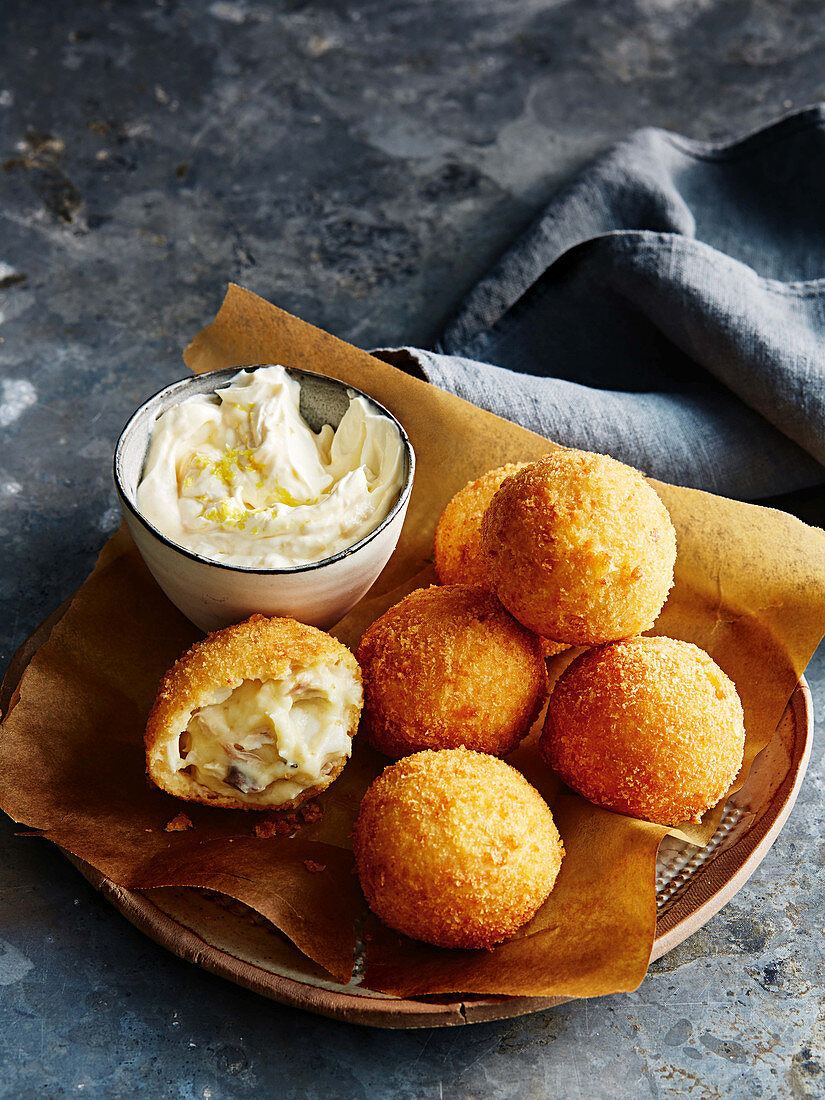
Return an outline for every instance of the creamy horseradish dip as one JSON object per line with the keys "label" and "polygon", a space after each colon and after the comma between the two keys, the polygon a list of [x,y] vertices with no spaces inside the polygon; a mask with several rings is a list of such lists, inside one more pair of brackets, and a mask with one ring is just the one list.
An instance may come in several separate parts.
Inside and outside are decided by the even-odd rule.
{"label": "creamy horseradish dip", "polygon": [[403,446],[395,423],[373,410],[363,398],[353,397],[337,429],[325,424],[316,435],[299,413],[300,383],[289,376],[283,366],[267,366],[254,371],[242,370],[214,394],[198,394],[165,411],[154,425],[144,472],[137,493],[137,506],[144,517],[171,541],[204,557],[234,565],[258,568],[290,568],[327,558],[359,541],[382,522],[397,500],[403,481]]}

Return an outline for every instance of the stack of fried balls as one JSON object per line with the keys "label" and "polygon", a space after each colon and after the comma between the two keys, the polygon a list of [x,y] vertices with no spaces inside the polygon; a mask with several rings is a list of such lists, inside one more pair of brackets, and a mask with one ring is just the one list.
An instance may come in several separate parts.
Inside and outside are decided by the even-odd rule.
{"label": "stack of fried balls", "polygon": [[553,889],[565,852],[549,806],[522,774],[501,759],[519,746],[548,702],[547,656],[586,646],[554,683],[539,744],[540,756],[569,787],[602,808],[668,825],[697,820],[726,793],[741,766],[744,742],[743,711],[735,687],[707,653],[686,641],[642,635],[653,627],[673,584],[677,537],[665,506],[641,473],[604,455],[557,448],[537,461],[495,469],[464,487],[445,507],[435,535],[436,586],[412,592],[366,629],[355,657],[319,630],[259,616],[215,634],[193,648],[164,678],[147,730],[147,766],[153,782],[181,798],[249,810],[295,805],[318,794],[336,778],[349,755],[363,696],[362,728],[373,747],[395,761],[369,786],[352,833],[356,863],[367,904],[391,928],[429,943],[452,948],[489,948],[512,935],[533,917]]}
{"label": "stack of fried balls", "polygon": [[561,674],[550,698],[539,748],[543,758],[569,787],[602,808],[664,824],[695,821],[725,794],[741,766],[744,742],[743,711],[734,685],[708,655],[694,645],[670,638],[641,636],[655,624],[673,583],[677,538],[665,505],[641,473],[607,456],[558,448],[534,463],[512,464],[489,472],[457,493],[444,509],[435,535],[435,566],[440,585],[412,592],[367,628],[356,655],[364,683],[363,729],[374,748],[397,760],[369,787],[353,833],[358,874],[369,906],[389,927],[432,944],[466,948],[490,947],[511,935],[534,915],[555,885],[565,851],[547,804],[522,775],[499,758],[515,749],[533,725],[548,697],[547,657],[573,646],[588,647]]}

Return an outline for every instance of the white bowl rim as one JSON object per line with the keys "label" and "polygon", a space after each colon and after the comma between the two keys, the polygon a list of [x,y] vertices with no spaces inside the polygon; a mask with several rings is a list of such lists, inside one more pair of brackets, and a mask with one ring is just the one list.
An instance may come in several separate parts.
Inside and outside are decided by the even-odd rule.
{"label": "white bowl rim", "polygon": [[283,367],[292,376],[303,376],[319,378],[337,384],[353,395],[361,397],[396,425],[408,460],[408,470],[405,482],[393,507],[380,524],[357,542],[333,555],[316,561],[294,566],[278,568],[264,568],[236,565],[200,555],[176,543],[147,520],[131,500],[122,483],[119,470],[123,446],[133,424],[144,408],[152,402],[178,388],[185,391],[192,382],[206,378],[214,378],[216,382],[230,379],[241,371],[255,371],[274,364],[241,365],[186,376],[164,386],[141,403],[128,419],[117,440],[113,461],[113,476],[118,496],[135,520],[167,547],[193,561],[212,567],[245,574],[270,576],[285,575],[307,572],[347,558],[371,541],[392,522],[395,517],[406,505],[412,490],[415,468],[415,453],[406,431],[400,421],[383,405],[369,394],[339,379],[317,372],[295,367]]}

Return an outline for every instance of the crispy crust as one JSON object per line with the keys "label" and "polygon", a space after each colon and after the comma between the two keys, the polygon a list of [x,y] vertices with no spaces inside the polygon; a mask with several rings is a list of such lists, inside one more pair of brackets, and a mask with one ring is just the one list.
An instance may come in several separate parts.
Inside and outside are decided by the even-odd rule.
{"label": "crispy crust", "polygon": [[352,837],[360,881],[369,906],[387,925],[409,936],[444,947],[488,948],[508,937],[533,916],[554,886],[565,852],[548,805],[520,773],[499,759],[463,749],[420,752],[387,768],[370,787],[363,800]]}
{"label": "crispy crust", "polygon": [[676,547],[675,531],[663,502],[639,472],[607,456],[582,451],[560,450],[550,453],[505,480],[486,511],[480,530],[493,588],[512,615],[535,632],[572,645],[593,645],[634,635],[652,627],[672,586]]}
{"label": "crispy crust", "polygon": [[[476,480],[469,482],[452,498],[443,511],[436,529],[434,543],[434,565],[441,585],[464,584],[491,588],[486,557],[482,544],[480,530],[484,513],[504,480],[524,468],[528,463],[510,463],[486,473]],[[545,657],[549,657],[570,648],[566,645],[544,637],[542,641]]]}
{"label": "crispy crust", "polygon": [[669,825],[701,819],[701,815],[725,795],[741,766],[745,736],[742,706],[733,683],[704,651],[689,643],[663,637],[638,637],[592,649],[575,660],[561,676],[551,697],[540,745],[542,755],[564,781],[590,801],[620,813]]}
{"label": "crispy crust", "polygon": [[443,585],[466,584],[489,587],[480,534],[480,525],[484,512],[505,479],[525,467],[526,463],[510,463],[486,473],[476,480],[468,482],[446,505],[437,525],[434,542],[434,561],[439,583]]}
{"label": "crispy crust", "polygon": [[[162,677],[156,699],[147,721],[145,740],[148,776],[158,787],[179,798],[221,808],[267,811],[293,809],[327,788],[340,773],[347,760],[342,761],[316,785],[303,791],[294,799],[274,805],[249,804],[240,796],[236,798],[221,795],[198,783],[189,776],[173,772],[164,759],[164,746],[185,729],[193,711],[212,702],[215,689],[235,688],[245,680],[278,678],[288,673],[295,662],[307,664],[323,661],[333,665],[345,665],[360,685],[360,670],[354,657],[342,643],[320,630],[287,618],[270,618],[257,614],[245,621],[215,632],[193,645]],[[361,708],[352,708],[347,729],[352,739],[357,731]]]}
{"label": "crispy crust", "polygon": [[547,672],[539,639],[513,619],[493,594],[479,587],[456,585],[417,590],[395,605],[368,628],[357,651],[364,682],[365,732],[371,744],[389,756],[400,757],[425,749],[468,748],[503,756],[517,746],[537,717],[548,692]]}

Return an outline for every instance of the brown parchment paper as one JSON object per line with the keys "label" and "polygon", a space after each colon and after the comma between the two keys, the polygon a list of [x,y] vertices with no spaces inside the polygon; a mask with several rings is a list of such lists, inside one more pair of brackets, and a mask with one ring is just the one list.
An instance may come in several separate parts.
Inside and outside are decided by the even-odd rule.
{"label": "brown parchment paper", "polygon": [[[394,994],[461,993],[587,996],[635,988],[644,976],[655,932],[655,857],[664,828],[600,810],[565,790],[539,759],[535,747],[538,728],[511,758],[551,802],[567,852],[557,886],[535,918],[514,939],[490,952],[447,952],[398,937],[367,913],[354,873],[349,833],[365,788],[388,762],[356,738],[354,756],[338,781],[318,800],[324,815],[291,838],[257,839],[252,828],[261,816],[186,805],[151,787],[144,778],[142,731],[161,674],[198,633],[165,599],[123,530],[104,549],[96,567],[24,674],[0,738],[0,805],[10,816],[95,866],[115,883],[134,889],[171,885],[210,888],[245,902],[279,927],[302,951],[343,982],[351,975],[356,927],[364,927],[367,987]],[[678,537],[677,583],[655,631],[694,641],[709,651],[735,682],[743,700],[747,731],[745,775],[755,754],[767,743],[825,626],[825,536],[788,515],[653,482],[672,514]],[[417,454],[416,482],[399,546],[373,590],[334,631],[353,647],[367,625],[406,592],[435,580],[430,558],[434,526],[445,503],[467,480],[505,462],[535,458],[554,444],[451,396],[279,310],[239,287],[231,286],[215,322],[196,336],[184,355],[194,372],[273,361],[330,374],[371,393],[403,421]],[[703,824],[681,832],[700,844],[713,832],[718,815],[711,811]],[[195,828],[168,834],[163,826],[184,809]],[[556,675],[570,657],[562,654],[550,667]]]}

